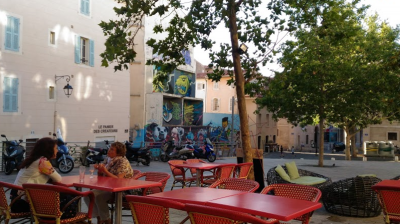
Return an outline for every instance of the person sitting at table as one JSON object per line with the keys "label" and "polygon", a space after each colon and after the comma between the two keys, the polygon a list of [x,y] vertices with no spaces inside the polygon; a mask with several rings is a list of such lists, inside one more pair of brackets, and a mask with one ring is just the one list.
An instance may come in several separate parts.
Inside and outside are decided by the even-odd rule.
{"label": "person sitting at table", "polygon": [[[28,158],[23,161],[19,168],[20,170],[14,182],[15,185],[22,186],[22,184],[28,183],[43,184],[47,183],[50,179],[54,182],[60,182],[62,177],[60,175],[53,167],[50,162],[50,160],[56,158],[57,150],[58,152],[56,141],[50,138],[46,137],[37,141],[33,149]],[[28,203],[24,198],[20,198],[22,199],[16,201],[11,208],[12,212],[18,213],[21,212],[29,212],[30,208]],[[14,190],[13,189],[10,193],[12,201],[18,196],[21,192]]]}
{"label": "person sitting at table", "polygon": [[[131,167],[130,162],[125,158],[126,149],[125,145],[120,142],[116,142],[111,144],[111,146],[107,154],[108,158],[105,159],[104,163],[99,164],[95,164],[95,167],[98,171],[98,176],[105,176],[115,178],[133,178],[133,171]],[[95,204],[93,208],[92,216],[98,218],[98,224],[107,224],[111,223],[108,204],[107,202],[112,198],[112,194],[113,193],[94,189],[93,192],[95,196]],[[86,196],[85,201],[88,206],[89,200]]]}

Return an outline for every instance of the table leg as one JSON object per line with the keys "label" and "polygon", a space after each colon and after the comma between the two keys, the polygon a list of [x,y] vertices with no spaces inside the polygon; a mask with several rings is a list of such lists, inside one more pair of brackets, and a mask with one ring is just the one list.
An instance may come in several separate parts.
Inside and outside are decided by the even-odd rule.
{"label": "table leg", "polygon": [[197,187],[201,187],[201,170],[200,169],[196,169],[196,185]]}
{"label": "table leg", "polygon": [[115,203],[115,224],[121,224],[122,222],[122,192],[116,192],[115,195],[116,200]]}

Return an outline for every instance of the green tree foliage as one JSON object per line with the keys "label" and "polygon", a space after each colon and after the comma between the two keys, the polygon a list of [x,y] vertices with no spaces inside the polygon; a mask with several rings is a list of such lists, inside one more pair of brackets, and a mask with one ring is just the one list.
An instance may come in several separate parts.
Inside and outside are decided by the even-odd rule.
{"label": "green tree foliage", "polygon": [[[283,47],[283,55],[279,61],[284,68],[284,72],[278,73],[270,83],[266,96],[258,100],[259,104],[267,107],[269,111],[273,112],[275,118],[287,118],[292,124],[312,124],[315,119],[319,119],[319,130],[324,130],[324,124],[328,123],[335,124],[344,129],[348,133],[347,144],[358,128],[364,128],[370,124],[380,123],[383,118],[398,118],[398,90],[394,91],[398,86],[398,64],[396,56],[400,49],[396,42],[400,30],[391,28],[385,23],[378,23],[376,16],[365,20],[366,6],[358,6],[359,0],[349,1],[335,0],[337,1],[313,1],[309,4],[305,3],[295,10],[290,7],[299,1],[287,1],[286,12],[292,10],[293,15],[290,20],[295,24],[301,20],[302,24],[294,34],[296,40],[286,42]],[[319,143],[320,153],[318,165],[323,166],[323,135],[320,135]],[[351,157],[347,148],[346,153],[348,159]],[[304,11],[295,11],[301,7]],[[324,3],[316,5],[312,3]]]}

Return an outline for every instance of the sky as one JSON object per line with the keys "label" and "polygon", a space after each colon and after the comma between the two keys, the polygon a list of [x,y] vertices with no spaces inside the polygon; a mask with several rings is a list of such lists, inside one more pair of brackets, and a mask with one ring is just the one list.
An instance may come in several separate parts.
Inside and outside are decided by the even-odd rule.
{"label": "sky", "polygon": [[[368,12],[370,14],[374,14],[376,11],[382,20],[385,20],[393,27],[400,24],[400,0],[362,0],[361,3],[366,5],[370,5]],[[224,42],[226,43],[230,43],[229,31],[225,27],[220,27],[211,34],[210,38],[214,40],[218,43]],[[208,55],[208,53],[203,50],[197,45],[194,50],[194,55],[195,59],[204,65],[208,65],[210,62]],[[270,76],[274,74],[269,70],[281,70],[278,64],[270,64],[265,67],[261,68],[262,75]]]}

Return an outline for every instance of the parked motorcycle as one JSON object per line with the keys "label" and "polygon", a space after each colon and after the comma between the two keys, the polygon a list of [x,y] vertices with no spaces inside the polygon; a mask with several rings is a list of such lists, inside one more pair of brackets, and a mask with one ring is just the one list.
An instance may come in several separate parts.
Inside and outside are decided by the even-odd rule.
{"label": "parked motorcycle", "polygon": [[140,162],[141,163],[146,166],[149,166],[150,164],[151,159],[150,154],[150,149],[149,149],[145,147],[133,147],[133,144],[130,142],[129,141],[125,141],[126,150],[126,157],[129,161],[133,162],[131,161],[137,162],[137,164],[138,166]]}
{"label": "parked motorcycle", "polygon": [[185,147],[179,146],[175,146],[173,141],[171,140],[166,142],[165,142],[163,147],[161,151],[160,157],[161,161],[166,162],[170,160],[171,159],[181,159],[185,160],[187,159],[194,158],[193,152],[194,151],[190,149]]}
{"label": "parked motorcycle", "polygon": [[18,143],[16,140],[9,141],[6,136],[6,135],[3,134],[0,136],[6,139],[5,143],[7,148],[3,149],[3,158],[5,166],[5,174],[7,175],[11,174],[14,169],[19,167],[21,164],[24,158],[24,154],[26,150],[19,144],[23,142],[20,139]]}
{"label": "parked motorcycle", "polygon": [[108,140],[104,140],[106,147],[105,149],[99,148],[88,148],[88,149],[85,156],[86,160],[86,164],[84,165],[94,164],[98,163],[103,162],[105,158],[107,155],[108,150],[110,149],[110,145]]}
{"label": "parked motorcycle", "polygon": [[54,132],[53,136],[58,138],[57,139],[57,145],[58,151],[55,159],[50,160],[53,166],[58,168],[61,173],[69,173],[74,167],[74,160],[69,154],[69,150],[61,135],[61,133],[58,129],[57,134],[57,136]]}
{"label": "parked motorcycle", "polygon": [[193,153],[196,158],[201,159],[206,159],[210,162],[214,162],[216,160],[216,156],[214,152],[213,146],[210,140],[207,138],[203,146],[205,150],[205,153],[202,148],[196,145],[194,145],[194,149]]}

